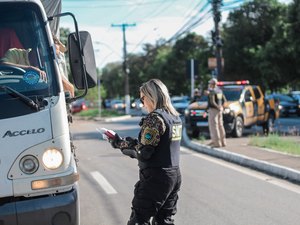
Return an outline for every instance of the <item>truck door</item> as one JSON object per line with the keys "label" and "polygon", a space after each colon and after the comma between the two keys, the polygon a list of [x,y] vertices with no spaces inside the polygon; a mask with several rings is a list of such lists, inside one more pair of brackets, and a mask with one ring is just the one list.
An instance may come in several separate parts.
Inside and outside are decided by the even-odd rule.
{"label": "truck door", "polygon": [[265,107],[263,95],[261,91],[258,87],[253,87],[253,91],[255,96],[256,101],[257,119],[259,121],[263,121],[264,119]]}
{"label": "truck door", "polygon": [[250,90],[248,89],[246,89],[244,96],[244,104],[245,102],[244,109],[244,116],[245,126],[247,126],[251,125],[255,122],[256,118],[255,113],[254,97]]}

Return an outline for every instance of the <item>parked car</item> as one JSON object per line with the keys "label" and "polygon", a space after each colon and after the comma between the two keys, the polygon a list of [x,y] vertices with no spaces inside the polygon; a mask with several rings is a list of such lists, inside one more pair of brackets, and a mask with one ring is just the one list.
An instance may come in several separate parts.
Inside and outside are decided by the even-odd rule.
{"label": "parked car", "polygon": [[106,109],[111,108],[111,100],[109,99],[104,99],[102,102],[103,109],[104,108]]}
{"label": "parked car", "polygon": [[300,91],[291,91],[289,95],[298,101],[298,105],[300,105]]}
{"label": "parked car", "polygon": [[111,107],[112,109],[121,110],[125,109],[126,106],[124,101],[119,99],[114,99],[112,100],[111,101]]}
{"label": "parked car", "polygon": [[184,115],[184,112],[185,110],[188,106],[190,102],[190,98],[187,96],[175,96],[171,98],[171,101],[174,108],[182,115]]}
{"label": "parked car", "polygon": [[134,99],[131,104],[131,108],[133,108],[138,110],[142,109],[143,105],[143,103],[139,100],[141,99]]}
{"label": "parked car", "polygon": [[79,99],[71,103],[71,112],[72,114],[80,112],[83,110],[87,110],[88,109],[85,99]]}
{"label": "parked car", "polygon": [[[298,108],[300,112],[300,91],[291,91],[289,95],[290,96],[297,100],[298,104]],[[299,113],[298,115],[300,116]]]}
{"label": "parked car", "polygon": [[272,94],[271,96],[278,102],[280,111],[280,116],[283,117],[287,117],[291,115],[296,115],[300,116],[300,109],[297,100],[288,95],[284,94]]}

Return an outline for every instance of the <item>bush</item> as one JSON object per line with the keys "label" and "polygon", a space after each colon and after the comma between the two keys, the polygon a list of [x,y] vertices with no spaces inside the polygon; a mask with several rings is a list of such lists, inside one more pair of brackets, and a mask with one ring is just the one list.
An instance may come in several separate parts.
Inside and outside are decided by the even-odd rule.
{"label": "bush", "polygon": [[105,109],[101,110],[101,115],[99,115],[99,110],[97,109],[90,109],[82,111],[76,115],[79,115],[77,116],[88,117],[100,117],[98,116],[105,117],[113,117],[120,116],[124,115],[124,112],[122,112],[114,110],[107,110]]}

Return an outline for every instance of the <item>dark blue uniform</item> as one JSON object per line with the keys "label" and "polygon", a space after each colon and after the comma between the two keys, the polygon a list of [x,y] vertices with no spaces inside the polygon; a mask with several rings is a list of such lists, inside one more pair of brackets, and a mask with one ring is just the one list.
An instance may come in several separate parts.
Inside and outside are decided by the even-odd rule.
{"label": "dark blue uniform", "polygon": [[[132,225],[141,224],[146,225],[151,223],[149,221],[152,216],[154,218],[152,224],[161,225],[167,224],[170,225],[174,224],[172,217],[176,212],[176,206],[178,198],[178,194],[181,184],[181,176],[179,166],[180,145],[182,126],[181,120],[178,116],[174,116],[163,110],[156,110],[147,115],[140,123],[141,129],[138,140],[134,146],[137,153],[134,157],[138,158],[139,164],[139,181],[135,184],[134,196],[132,203],[132,213],[128,225]],[[125,155],[126,147],[131,144],[127,141],[122,141],[119,146]]]}

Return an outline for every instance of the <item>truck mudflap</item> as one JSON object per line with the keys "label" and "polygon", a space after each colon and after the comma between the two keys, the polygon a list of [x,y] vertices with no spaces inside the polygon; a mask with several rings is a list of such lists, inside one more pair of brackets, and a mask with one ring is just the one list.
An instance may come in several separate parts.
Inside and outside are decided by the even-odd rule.
{"label": "truck mudflap", "polygon": [[47,225],[79,225],[79,198],[77,184],[71,191],[54,195],[49,195],[40,197],[26,198],[25,197],[11,198],[0,199],[0,225],[30,225],[34,224]]}

